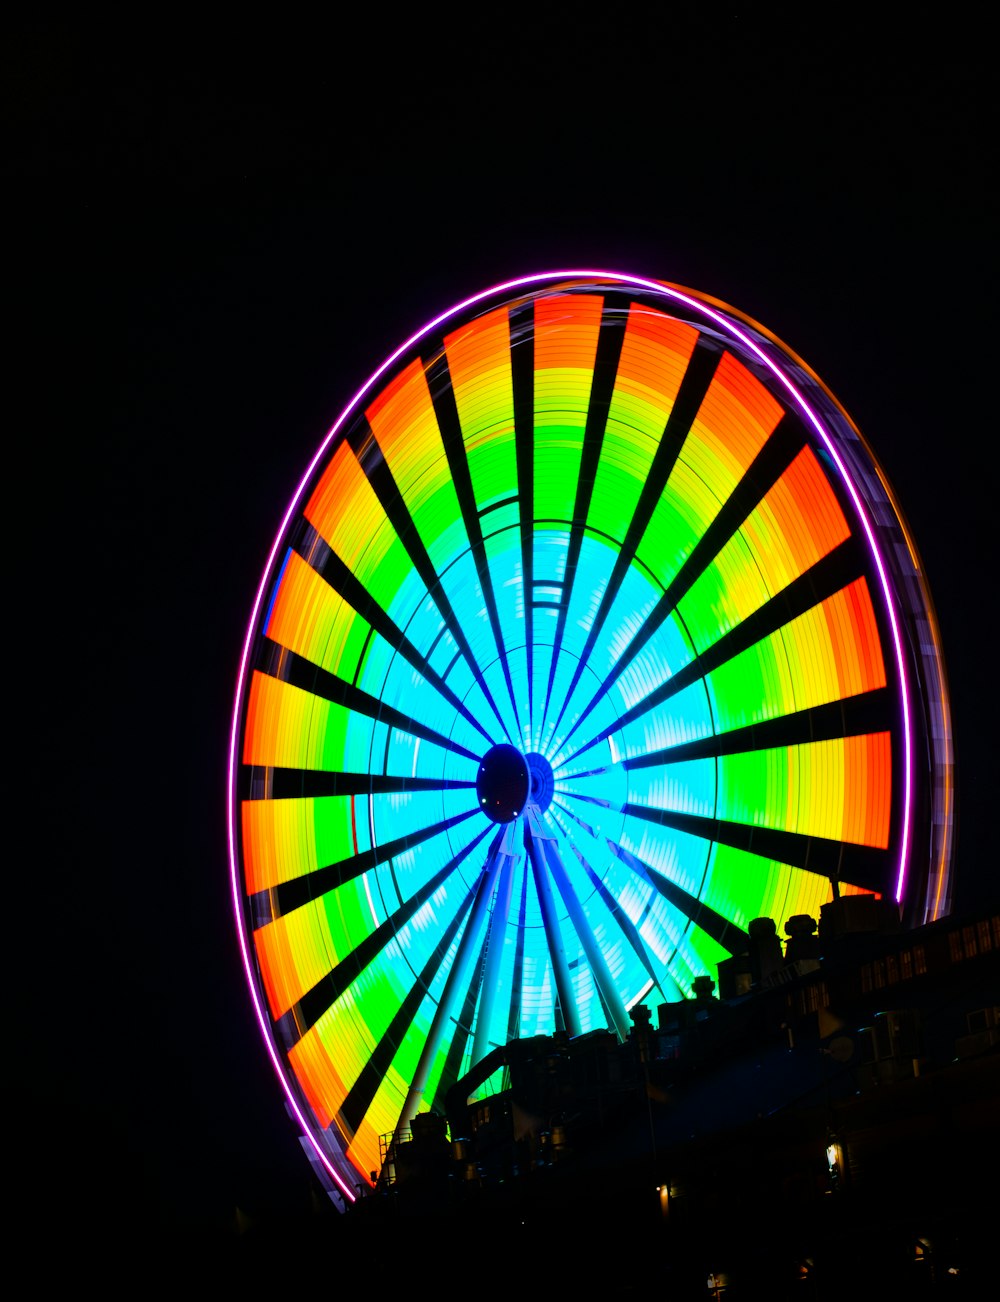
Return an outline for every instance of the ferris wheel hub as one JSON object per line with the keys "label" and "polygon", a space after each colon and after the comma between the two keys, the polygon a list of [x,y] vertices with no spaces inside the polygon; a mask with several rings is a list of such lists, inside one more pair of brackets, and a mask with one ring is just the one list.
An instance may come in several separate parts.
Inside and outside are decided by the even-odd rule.
{"label": "ferris wheel hub", "polygon": [[492,821],[503,824],[513,821],[523,810],[529,795],[530,782],[528,762],[523,754],[512,745],[504,743],[491,747],[482,758],[477,775],[476,786],[480,808]]}

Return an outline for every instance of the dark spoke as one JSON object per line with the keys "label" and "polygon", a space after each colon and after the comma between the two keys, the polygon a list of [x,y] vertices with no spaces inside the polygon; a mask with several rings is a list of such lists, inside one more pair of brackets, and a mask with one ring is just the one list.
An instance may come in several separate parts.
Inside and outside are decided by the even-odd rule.
{"label": "dark spoke", "polygon": [[480,1061],[493,1046],[489,1042],[493,1011],[501,973],[506,928],[510,906],[513,881],[513,859],[507,855],[502,855],[493,909],[484,941],[481,967],[482,975],[471,1066]]}
{"label": "dark spoke", "polygon": [[[454,872],[489,833],[488,827],[473,841],[455,856],[394,912],[333,969],[316,983],[283,1018],[291,1042],[302,1037],[336,1001],[350,985],[393,939],[435,892],[445,885]],[[459,912],[468,906],[463,903]],[[295,1034],[291,1036],[293,1026]]]}
{"label": "dark spoke", "polygon": [[442,676],[431,665],[427,657],[419,651],[377,602],[373,600],[357,578],[307,521],[302,521],[300,536],[295,548],[307,563],[390,645],[464,718],[492,744],[494,739],[475,715],[457,696],[446,683],[447,672]]}
{"label": "dark spoke", "polygon": [[250,788],[251,781],[267,791],[268,799],[309,798],[378,794],[390,794],[421,791],[441,791],[475,787],[475,780],[465,780],[368,773],[350,773],[331,771],[244,765],[244,784],[249,798],[256,798]]}
{"label": "dark spoke", "polygon": [[[484,542],[481,519],[478,511],[456,401],[448,372],[447,357],[443,354],[428,367],[427,379],[453,483],[472,553],[502,671],[516,722],[520,728],[518,710],[503,633]],[[516,741],[505,731],[508,742]]]}
{"label": "dark spoke", "polygon": [[478,981],[475,972],[468,986],[461,1011],[455,1020],[443,1067],[431,1109],[433,1111],[444,1111],[444,1102],[450,1089],[458,1081],[471,1032],[470,1028],[475,1014],[476,1001],[478,996]]}
{"label": "dark spoke", "polygon": [[581,903],[571,885],[554,840],[544,839],[540,843],[550,874],[560,894],[569,917],[585,953],[603,1006],[611,1018],[620,1041],[627,1039],[630,1029],[629,1017],[616,985],[612,977],[591,925],[587,918]]}
{"label": "dark spoke", "polygon": [[[493,897],[499,868],[505,857],[500,851],[505,838],[502,832],[496,835],[490,847],[483,870],[479,877],[469,919],[447,976],[420,1054],[399,1120],[401,1126],[408,1126],[424,1101],[424,1094],[431,1065],[443,1037],[454,1020],[451,1011],[455,1002],[458,981],[471,960],[471,954],[484,930],[490,901]],[[475,993],[482,978],[483,948],[481,944],[467,991],[466,1004],[475,1005]],[[470,1009],[464,1025],[473,1017]],[[425,968],[427,977],[434,976]],[[430,988],[429,978],[425,984]]]}
{"label": "dark spoke", "polygon": [[581,1034],[580,1019],[573,993],[566,955],[544,855],[535,839],[525,826],[524,844],[527,851],[540,908],[559,1001],[566,1029],[571,1037]]}
{"label": "dark spoke", "polygon": [[589,879],[613,918],[663,1000],[667,997],[657,977],[647,947],[636,926],[622,908],[618,901],[588,861],[576,847],[571,847],[579,860]]}
{"label": "dark spoke", "polygon": [[482,690],[501,727],[503,722],[497,706],[480,676],[475,658],[458,618],[409,513],[408,507],[372,432],[366,424],[353,426],[348,436],[351,447],[397,535],[404,545],[415,569],[441,613],[455,641]]}
{"label": "dark spoke", "polygon": [[623,846],[609,842],[614,853],[634,872],[654,887],[667,901],[732,955],[746,952],[749,940],[748,934],[697,898],[663,876]]}
{"label": "dark spoke", "polygon": [[696,759],[707,758],[834,740],[888,730],[891,702],[888,689],[881,688],[869,692],[812,707],[758,723],[623,760],[622,765],[627,771]]}
{"label": "dark spoke", "polygon": [[625,333],[626,319],[619,311],[604,316],[599,332],[590,399],[587,412],[578,482],[565,569],[544,707],[539,735],[543,737],[555,680],[556,670],[594,486]]}
{"label": "dark spoke", "polygon": [[[853,581],[860,574],[860,560],[857,539],[846,540],[779,593],[684,666],[679,671],[567,757],[564,765],[645,714],[758,642],[769,636]],[[614,683],[623,667],[620,660],[614,667],[602,686],[602,692]],[[574,727],[574,731],[600,698],[597,693]],[[646,638],[646,630],[653,621],[652,615],[639,637]]]}
{"label": "dark spoke", "polygon": [[674,811],[668,811],[629,803],[624,806],[624,813],[711,841],[752,853],[766,859],[772,859],[830,879],[841,880],[875,892],[884,890],[887,851],[863,845],[838,841],[783,829],[774,829]]}
{"label": "dark spoke", "polygon": [[443,932],[435,949],[405,996],[400,1006],[344,1100],[340,1114],[351,1133],[357,1130],[373,1101],[381,1082],[413,1021],[462,923],[474,905],[477,895],[482,889],[483,877],[481,876],[467,892],[453,918]]}
{"label": "dark spoke", "polygon": [[578,813],[563,803],[563,793],[559,798],[553,802],[554,807],[558,809],[559,813],[564,815],[569,818],[579,826],[592,837],[596,835],[593,827],[579,817]]}
{"label": "dark spoke", "polygon": [[642,628],[625,649],[567,734],[566,740],[573,736],[601,698],[649,642],[694,584],[803,447],[801,431],[786,415],[705,532],[644,622]]}
{"label": "dark spoke", "polygon": [[520,1014],[523,991],[522,986],[523,976],[528,879],[528,873],[526,869],[522,873],[518,920],[512,977],[511,998],[508,1018],[507,1037],[508,1041],[520,1037]]}
{"label": "dark spoke", "polygon": [[684,441],[699,410],[714,376],[720,356],[714,347],[699,339],[682,380],[623,543],[616,558],[608,584],[568,688],[554,726],[556,731],[595,645],[622,583],[635,558],[637,550],[664,490]]}
{"label": "dark spoke", "polygon": [[456,754],[460,754],[478,763],[479,756],[441,733],[298,655],[265,638],[260,649],[261,670],[324,700],[343,706],[349,710],[433,743]]}
{"label": "dark spoke", "polygon": [[460,824],[473,815],[480,815],[477,807],[466,812],[437,822],[410,834],[363,851],[346,859],[262,891],[248,897],[256,928],[273,919],[290,912],[387,861]]}
{"label": "dark spoke", "polygon": [[534,364],[533,305],[512,309],[510,316],[512,345],[511,356],[517,472],[519,493],[523,596],[525,626],[529,720],[533,710],[533,638],[534,634],[532,600],[533,590],[534,498]]}

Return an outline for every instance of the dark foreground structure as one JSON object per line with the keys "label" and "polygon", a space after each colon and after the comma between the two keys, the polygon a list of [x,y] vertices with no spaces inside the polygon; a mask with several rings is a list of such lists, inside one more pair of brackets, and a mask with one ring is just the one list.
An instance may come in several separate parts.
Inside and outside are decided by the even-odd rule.
{"label": "dark foreground structure", "polygon": [[[751,951],[721,966],[718,997],[703,977],[692,1000],[660,1005],[657,1024],[637,1019],[625,1045],[606,1033],[511,1042],[451,1091],[448,1117],[423,1115],[406,1135],[389,1138],[379,1182],[344,1217],[363,1254],[397,1250],[412,1263],[432,1257],[457,1278],[505,1276],[511,1291],[529,1297],[572,1288],[579,1296],[833,1298],[853,1290],[858,1296],[989,1295],[1000,1279],[993,1260],[998,1220],[995,1190],[1000,1134],[1000,915],[946,919],[915,931],[899,931],[894,909],[871,897],[845,897],[824,908],[818,930],[810,919],[790,919],[784,949],[767,919],[751,925]],[[467,1104],[467,1096],[503,1062],[510,1088],[484,1102]]]}
{"label": "dark foreground structure", "polygon": [[[420,1114],[408,1132],[385,1137],[383,1168],[343,1215],[325,1195],[319,1170],[309,1206],[282,1218],[235,1218],[229,1227],[140,1245],[137,1263],[116,1263],[148,1281],[151,1267],[173,1288],[216,1282],[264,1296],[276,1288],[384,1296],[651,1299],[842,1299],[994,1296],[998,1285],[996,1180],[1000,1164],[1000,913],[953,916],[912,931],[900,930],[895,910],[872,897],[845,897],[825,907],[819,923],[791,918],[783,946],[768,919],[750,924],[751,949],[720,966],[718,989],[701,977],[692,999],[660,1005],[655,1021],[637,1017],[624,1044],[609,1033],[516,1040],[498,1050],[449,1092],[447,1115]],[[477,1083],[503,1065],[506,1089],[486,1100],[467,1102]]]}

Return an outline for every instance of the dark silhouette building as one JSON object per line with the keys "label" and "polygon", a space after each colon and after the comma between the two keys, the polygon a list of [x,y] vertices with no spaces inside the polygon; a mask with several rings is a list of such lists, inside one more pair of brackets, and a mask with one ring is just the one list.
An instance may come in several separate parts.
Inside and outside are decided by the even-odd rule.
{"label": "dark silhouette building", "polygon": [[[901,931],[894,907],[872,897],[843,897],[824,907],[820,920],[789,918],[783,953],[772,922],[750,924],[750,952],[720,963],[717,994],[711,978],[700,978],[691,999],[659,1005],[656,1025],[641,1006],[625,1043],[609,1033],[543,1036],[498,1048],[449,1093],[447,1116],[420,1115],[409,1132],[388,1137],[377,1185],[345,1217],[360,1240],[426,1235],[458,1258],[516,1251],[530,1254],[534,1285],[588,1283],[612,1296],[653,1296],[652,1288],[674,1288],[679,1297],[834,1297],[853,1287],[863,1296],[953,1293],[992,1277],[993,1169],[1000,1147],[1000,915],[950,917],[913,931]],[[503,1064],[508,1088],[488,1098],[469,1101],[477,1087]]]}

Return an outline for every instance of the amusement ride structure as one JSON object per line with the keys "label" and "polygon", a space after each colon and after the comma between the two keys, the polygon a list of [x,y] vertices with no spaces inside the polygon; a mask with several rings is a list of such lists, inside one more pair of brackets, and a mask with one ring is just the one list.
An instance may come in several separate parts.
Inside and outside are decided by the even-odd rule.
{"label": "amusement ride structure", "polygon": [[588,270],[528,276],[476,295],[427,324],[388,358],[353,398],[306,470],[276,537],[249,620],[233,714],[229,781],[231,877],[238,932],[257,1019],[297,1124],[345,1206],[378,1177],[389,1144],[423,1113],[445,1116],[449,1091],[476,1069],[476,1096],[487,1099],[508,1080],[502,1048],[515,1041],[606,1032],[622,1043],[645,1014],[690,998],[728,959],[746,952],[753,920],[818,916],[825,905],[855,894],[892,902],[904,927],[920,927],[949,913],[953,815],[951,732],[940,641],[919,558],[891,489],[866,442],[822,380],[766,329],[705,294],[636,276]]}

